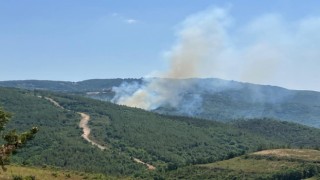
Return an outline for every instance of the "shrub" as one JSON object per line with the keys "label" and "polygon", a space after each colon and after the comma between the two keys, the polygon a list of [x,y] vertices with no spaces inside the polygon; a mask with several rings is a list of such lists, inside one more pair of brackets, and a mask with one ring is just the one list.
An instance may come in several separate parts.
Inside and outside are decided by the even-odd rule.
{"label": "shrub", "polygon": [[12,179],[15,180],[23,180],[23,177],[20,175],[12,175]]}
{"label": "shrub", "polygon": [[23,179],[28,180],[36,180],[36,177],[31,175],[29,176],[27,176]]}

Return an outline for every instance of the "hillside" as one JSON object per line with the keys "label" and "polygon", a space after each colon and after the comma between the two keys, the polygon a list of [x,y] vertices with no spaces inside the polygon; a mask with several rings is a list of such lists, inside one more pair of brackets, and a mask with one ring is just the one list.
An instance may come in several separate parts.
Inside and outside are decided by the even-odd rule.
{"label": "hillside", "polygon": [[5,81],[0,81],[0,87],[12,87],[24,89],[35,90],[45,90],[63,92],[82,92],[99,91],[99,92],[110,89],[114,86],[120,86],[121,83],[126,82],[130,83],[133,82],[141,82],[141,79],[123,79],[117,78],[119,79],[94,79],[81,81],[77,82],[64,81],[60,81],[38,80],[27,80]]}
{"label": "hillside", "polygon": [[[305,126],[300,125],[295,123],[283,121],[279,121],[267,119],[251,119],[249,120],[240,120],[231,122],[231,124],[238,128],[248,131],[254,134],[257,134],[261,136],[267,137],[270,139],[274,139],[274,141],[282,141],[287,142],[288,146],[298,147],[301,146],[307,146],[313,143],[318,141],[317,138],[319,130],[318,128],[312,128]],[[304,137],[308,133],[309,138]],[[314,144],[315,145],[318,143]]]}
{"label": "hillside", "polygon": [[300,149],[277,149],[273,150],[266,150],[226,160],[208,164],[185,167],[169,173],[165,175],[167,179],[173,179],[177,178],[184,179],[256,179],[263,179],[267,180],[276,179],[283,179],[298,180],[306,178],[320,179],[320,151],[316,150]]}
{"label": "hillside", "polygon": [[[32,179],[39,180],[72,180],[93,179],[104,180],[106,179],[111,180],[115,180],[120,178],[115,176],[110,176],[103,174],[93,173],[89,173],[81,172],[77,171],[63,170],[60,168],[46,167],[48,166],[38,167],[23,166],[15,165],[9,165],[8,168],[9,170],[5,172],[1,172],[0,177],[1,180],[9,180],[23,178],[27,180],[34,180]],[[121,177],[121,179],[126,179],[128,180],[132,178],[127,177]]]}
{"label": "hillside", "polygon": [[[145,176],[149,178],[159,177],[167,179],[175,179],[179,178],[186,179],[233,179],[237,178],[244,179],[263,179],[288,178],[292,180],[304,178],[316,179],[320,179],[320,151],[305,149],[275,149],[271,150],[266,150],[226,160],[208,164],[183,167],[176,170],[164,173],[160,171],[157,175],[151,174]],[[47,166],[39,167],[21,166],[13,164],[7,167],[9,170],[0,174],[0,179],[24,178],[32,178],[44,180],[65,179],[71,180],[92,179],[136,179],[133,177],[120,177],[103,174],[82,172],[78,171],[63,170],[60,168],[56,168]]]}
{"label": "hillside", "polygon": [[[167,116],[145,111],[140,109],[125,107],[106,102],[91,99],[79,96],[41,91],[31,91],[8,88],[0,88],[0,105],[14,114],[12,121],[8,124],[7,129],[14,128],[21,130],[31,126],[38,126],[40,130],[35,139],[13,157],[12,161],[19,164],[40,166],[47,165],[59,167],[66,169],[88,172],[96,172],[119,176],[148,177],[147,166],[134,162],[135,157],[156,167],[156,171],[151,174],[173,170],[177,168],[193,164],[204,164],[234,157],[246,153],[266,148],[285,147],[320,147],[320,130],[291,123],[281,123],[282,134],[276,134],[279,125],[272,120],[266,119],[261,119],[269,131],[274,131],[274,137],[261,131],[256,132],[247,127],[255,127],[255,121],[245,121],[248,125],[244,126],[177,116]],[[109,148],[103,151],[96,147],[92,146],[81,137],[82,131],[79,127],[81,116],[75,112],[83,112],[90,115],[91,119],[88,124],[91,129],[90,138],[99,143]],[[50,97],[59,103],[65,110],[58,107],[44,97]],[[295,134],[302,135],[296,138]]]}
{"label": "hillside", "polygon": [[[320,136],[320,131],[317,129],[290,123],[281,127],[284,133],[271,137],[267,134],[256,132],[252,132],[248,129],[218,122],[184,117],[176,117],[160,115],[141,110],[88,99],[76,96],[58,95],[54,98],[65,107],[77,111],[85,112],[94,116],[107,116],[110,122],[96,121],[92,121],[93,136],[97,141],[112,145],[119,147],[126,146],[132,147],[129,149],[123,149],[143,159],[147,162],[156,162],[160,160],[167,163],[172,163],[178,166],[189,164],[195,164],[204,163],[208,161],[213,161],[243,153],[249,151],[253,151],[261,147],[283,146],[292,145],[296,147],[302,146],[307,147],[315,147],[319,145],[320,141],[317,137]],[[273,123],[269,131],[276,132],[279,124]],[[283,136],[290,137],[299,132],[304,136],[292,138],[283,138]],[[269,119],[261,119],[266,125],[274,121]],[[94,124],[99,127],[104,125],[105,129],[96,128]],[[87,104],[85,109],[82,104]]]}
{"label": "hillside", "polygon": [[[213,79],[196,79],[174,80],[168,80],[168,82],[174,81],[177,84],[190,84],[188,88],[180,95],[182,100],[177,107],[163,106],[157,108],[153,111],[163,114],[189,116],[226,122],[232,120],[244,118],[271,118],[294,122],[314,127],[320,127],[320,93],[312,91],[304,91],[290,90],[278,87],[236,82],[211,78]],[[16,87],[26,89],[38,89],[71,93],[106,101],[110,101],[116,95],[112,88],[118,87],[123,83],[130,84],[134,82],[140,85],[146,83],[141,79],[96,79],[77,82],[47,81],[27,80],[29,81],[4,81],[0,82],[0,86],[9,87]],[[196,106],[190,110],[190,105]]]}
{"label": "hillside", "polygon": [[132,161],[128,155],[120,153],[117,151],[111,151],[105,152],[91,146],[81,138],[82,131],[79,127],[80,115],[74,112],[60,109],[44,98],[39,98],[38,95],[30,91],[0,88],[0,104],[4,109],[13,113],[13,117],[7,126],[7,130],[14,128],[20,131],[32,126],[37,126],[40,130],[34,140],[27,144],[25,148],[21,149],[17,155],[13,157],[11,161],[19,164],[40,166],[47,165],[62,167],[66,169],[70,169],[87,172],[99,172],[109,174],[131,174],[140,170],[144,170],[143,166],[138,165]]}
{"label": "hillside", "polygon": [[[191,81],[192,87],[187,90],[181,95],[183,99],[178,107],[183,107],[183,104],[187,104],[187,108],[191,104],[197,104],[193,109],[199,109],[190,115],[192,116],[207,119],[223,121],[223,122],[241,119],[242,118],[270,118],[298,123],[314,127],[320,127],[320,92],[291,90],[273,86],[260,85],[215,79],[191,79],[185,81]],[[189,111],[182,111],[178,108],[160,107],[155,111],[166,114],[189,115]]]}

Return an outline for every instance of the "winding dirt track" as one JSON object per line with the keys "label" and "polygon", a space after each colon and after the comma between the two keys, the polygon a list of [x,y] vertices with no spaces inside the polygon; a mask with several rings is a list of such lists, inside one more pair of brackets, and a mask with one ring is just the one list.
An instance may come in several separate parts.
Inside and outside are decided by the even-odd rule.
{"label": "winding dirt track", "polygon": [[[88,125],[89,120],[90,122],[90,117],[88,114],[81,112],[77,112],[81,117],[80,124],[79,122],[79,127],[83,129],[83,134],[81,135],[85,140],[93,145],[98,147],[99,149],[103,150],[107,149],[107,147],[99,144],[96,142],[90,139],[89,137],[91,130]],[[146,166],[147,166],[148,170],[155,170],[156,168],[156,167],[144,162],[139,159],[132,157],[135,162],[138,163],[142,164]],[[65,110],[69,111],[71,110],[66,109],[63,107],[57,102],[51,98],[47,97],[44,97],[47,100],[54,104],[55,106]],[[37,96],[40,98],[42,98],[41,96]]]}
{"label": "winding dirt track", "polygon": [[155,170],[156,169],[155,166],[153,166],[140,160],[141,159],[134,158],[132,159],[136,162],[144,165],[147,166],[148,169],[151,170]]}
{"label": "winding dirt track", "polygon": [[90,139],[89,137],[91,130],[88,126],[88,123],[90,119],[90,116],[87,114],[80,112],[77,113],[81,115],[81,120],[79,124],[79,127],[83,129],[83,134],[81,136],[87,141],[93,145],[98,147],[99,149],[104,150],[106,149],[106,147],[99,144]]}
{"label": "winding dirt track", "polygon": [[[104,150],[106,149],[106,147],[99,144],[90,139],[89,137],[91,130],[88,126],[88,122],[90,121],[90,117],[89,115],[82,112],[76,112],[81,115],[81,119],[79,125],[79,127],[83,129],[83,134],[81,135],[85,140],[93,145],[98,147],[99,149]],[[47,97],[43,97],[47,100],[54,104],[55,106],[65,110],[68,110],[63,107],[57,102],[51,98]],[[40,96],[39,96],[40,98],[42,97]],[[68,111],[70,111],[69,109]]]}
{"label": "winding dirt track", "polygon": [[[66,109],[63,107],[57,102],[51,98],[47,97],[44,97],[44,98],[52,103],[56,106],[62,109]],[[40,96],[39,96],[40,98],[42,97]]]}

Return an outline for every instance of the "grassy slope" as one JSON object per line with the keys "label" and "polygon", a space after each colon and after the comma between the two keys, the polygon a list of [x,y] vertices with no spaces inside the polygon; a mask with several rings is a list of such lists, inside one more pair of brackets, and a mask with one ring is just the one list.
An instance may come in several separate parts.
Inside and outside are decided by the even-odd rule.
{"label": "grassy slope", "polygon": [[108,176],[103,174],[85,173],[83,172],[63,170],[55,168],[45,167],[45,168],[25,166],[11,165],[10,165],[6,167],[8,168],[6,172],[1,172],[0,175],[0,179],[5,180],[12,180],[14,176],[15,177],[19,177],[26,178],[35,177],[36,180],[72,180],[93,179],[106,179],[110,180],[121,179],[132,179],[128,177],[124,177]]}
{"label": "grassy slope", "polygon": [[274,150],[267,150],[227,160],[209,164],[192,166],[179,169],[168,174],[166,178],[171,179],[178,177],[192,179],[238,179],[236,178],[245,179],[275,179],[279,178],[292,180],[297,179],[312,177],[315,179],[319,178],[320,166],[320,161],[316,161],[313,159],[319,159],[320,151],[304,149],[278,149]]}

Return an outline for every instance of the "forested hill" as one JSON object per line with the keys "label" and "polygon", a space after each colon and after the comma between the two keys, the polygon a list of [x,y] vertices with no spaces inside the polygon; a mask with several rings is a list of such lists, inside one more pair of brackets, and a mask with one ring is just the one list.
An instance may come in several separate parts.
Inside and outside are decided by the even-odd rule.
{"label": "forested hill", "polygon": [[[320,93],[313,91],[304,91],[290,90],[273,86],[258,85],[247,83],[243,83],[212,78],[210,79],[197,79],[175,80],[175,83],[189,83],[192,85],[183,92],[178,94],[182,99],[178,107],[161,106],[154,111],[163,114],[190,116],[206,119],[222,121],[227,121],[244,118],[263,118],[265,117],[294,122],[314,127],[320,127]],[[147,83],[141,79],[94,79],[79,82],[47,81],[28,80],[26,81],[4,81],[0,82],[0,86],[11,87],[16,87],[26,89],[38,89],[71,93],[102,100],[109,101],[113,98],[115,94],[112,90],[112,87],[117,87],[125,82],[130,84],[134,82],[138,84]],[[183,107],[192,104],[197,104],[197,111],[191,114],[190,111],[182,111]],[[198,103],[194,103],[194,100],[198,100]]]}
{"label": "forested hill", "polygon": [[314,180],[320,180],[320,174],[319,172],[320,168],[320,151],[316,150],[300,149],[275,149],[271,150],[266,150],[226,160],[208,164],[191,166],[180,168],[179,170],[170,172],[163,175],[168,179],[177,179],[176,177],[183,179],[215,179],[219,180],[226,179],[236,179],[255,180],[259,179],[268,180],[299,180],[303,179]]}
{"label": "forested hill", "polygon": [[[123,175],[139,177],[145,177],[147,172],[145,166],[134,162],[132,158],[138,158],[147,163],[154,165],[156,169],[153,173],[169,171],[187,165],[208,163],[230,158],[241,154],[267,148],[286,147],[303,147],[316,148],[320,146],[320,130],[291,123],[282,123],[267,119],[261,119],[264,123],[260,125],[261,131],[254,131],[257,121],[245,121],[241,124],[226,123],[183,117],[166,116],[134,108],[127,107],[79,96],[41,91],[32,91],[9,88],[0,88],[0,104],[4,109],[13,113],[13,118],[6,128],[24,129],[31,126],[38,126],[40,130],[35,139],[13,157],[13,162],[40,166],[47,165],[62,167],[66,169],[70,169],[91,172],[98,172],[115,175]],[[81,117],[75,112],[84,112],[92,116],[89,125],[92,131],[91,138],[97,142],[108,147],[104,152],[86,142],[81,136],[82,132],[78,125]],[[49,97],[60,103],[66,110],[57,107],[43,97]],[[282,133],[277,133],[280,128]],[[268,135],[271,131],[273,136]],[[299,137],[294,136],[299,133]]]}
{"label": "forested hill", "polygon": [[141,82],[141,79],[123,79],[117,78],[119,79],[94,79],[81,81],[77,82],[64,81],[60,81],[38,80],[26,80],[4,81],[0,81],[0,86],[3,87],[13,87],[17,88],[33,90],[33,89],[42,90],[56,91],[61,92],[86,92],[95,91],[99,92],[109,90],[114,86],[119,86],[124,82],[129,82],[127,83],[134,82]]}

